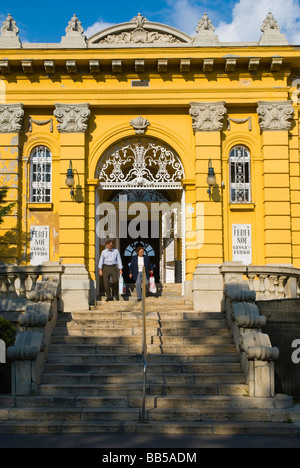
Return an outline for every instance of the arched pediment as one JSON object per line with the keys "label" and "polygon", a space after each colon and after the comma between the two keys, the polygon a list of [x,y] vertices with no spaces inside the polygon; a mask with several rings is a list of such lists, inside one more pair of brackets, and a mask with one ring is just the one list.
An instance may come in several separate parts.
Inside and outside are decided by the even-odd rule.
{"label": "arched pediment", "polygon": [[148,20],[139,13],[138,15],[129,22],[118,24],[97,33],[88,39],[88,46],[99,45],[110,46],[108,45],[119,46],[125,45],[128,46],[136,46],[140,44],[146,45],[149,44],[150,46],[157,45],[191,44],[192,38],[186,34],[172,27],[158,23],[148,21]]}

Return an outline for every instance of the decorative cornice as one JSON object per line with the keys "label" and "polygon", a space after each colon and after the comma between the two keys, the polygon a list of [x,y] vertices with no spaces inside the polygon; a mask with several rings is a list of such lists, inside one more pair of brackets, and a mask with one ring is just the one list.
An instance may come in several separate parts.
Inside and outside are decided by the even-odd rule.
{"label": "decorative cornice", "polygon": [[76,104],[72,105],[68,104],[56,104],[56,108],[54,112],[54,115],[59,123],[57,128],[60,133],[85,133],[88,127],[88,122],[90,114],[89,104],[84,104]]}
{"label": "decorative cornice", "polygon": [[260,127],[262,131],[277,131],[290,130],[292,123],[291,121],[295,113],[294,109],[292,105],[292,101],[272,102],[264,102],[260,101],[262,102],[258,102],[258,107],[257,112],[259,117],[259,121]]}
{"label": "decorative cornice", "polygon": [[224,121],[227,114],[227,110],[225,106],[225,102],[207,103],[197,103],[193,102],[195,103],[191,103],[191,107],[189,112],[192,118],[192,127],[195,132],[202,131],[221,131],[224,126]]}
{"label": "decorative cornice", "polygon": [[19,133],[22,129],[22,124],[24,113],[23,104],[0,104],[0,133]]}

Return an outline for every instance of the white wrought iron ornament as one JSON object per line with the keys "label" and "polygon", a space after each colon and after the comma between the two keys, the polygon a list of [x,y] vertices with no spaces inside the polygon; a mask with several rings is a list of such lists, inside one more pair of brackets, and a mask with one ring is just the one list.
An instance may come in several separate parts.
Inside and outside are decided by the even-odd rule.
{"label": "white wrought iron ornament", "polygon": [[181,181],[184,176],[183,168],[179,159],[170,149],[152,142],[133,142],[131,141],[109,154],[101,164],[97,174],[102,188],[109,188],[120,189],[125,188],[144,189],[148,187],[154,189],[182,188]]}

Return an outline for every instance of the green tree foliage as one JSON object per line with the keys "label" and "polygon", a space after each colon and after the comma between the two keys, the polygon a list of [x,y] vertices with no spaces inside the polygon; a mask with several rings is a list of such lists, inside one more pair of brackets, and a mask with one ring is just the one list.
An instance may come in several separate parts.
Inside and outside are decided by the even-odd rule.
{"label": "green tree foliage", "polygon": [[1,339],[5,342],[6,346],[7,347],[11,346],[14,344],[16,336],[16,330],[12,323],[4,318],[0,317],[0,339]]}
{"label": "green tree foliage", "polygon": [[0,224],[3,223],[4,219],[4,217],[10,214],[15,203],[9,203],[5,202],[5,200],[8,190],[6,187],[2,187],[1,189],[0,187]]}

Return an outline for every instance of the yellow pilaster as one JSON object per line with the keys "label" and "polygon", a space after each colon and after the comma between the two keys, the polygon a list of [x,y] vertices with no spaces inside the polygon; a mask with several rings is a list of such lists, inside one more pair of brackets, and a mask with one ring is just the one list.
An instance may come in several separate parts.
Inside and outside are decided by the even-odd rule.
{"label": "yellow pilaster", "polygon": [[96,239],[98,240],[96,229],[95,216],[95,207],[96,193],[95,193],[99,180],[97,179],[87,179],[86,182],[86,254],[86,264],[92,278],[95,280],[95,269],[96,247]]}
{"label": "yellow pilaster", "polygon": [[263,167],[264,189],[264,218],[265,232],[264,236],[266,263],[292,263],[291,228],[290,182],[289,165],[289,150],[288,131],[263,131],[262,136]]}
{"label": "yellow pilaster", "polygon": [[[85,264],[85,150],[85,133],[61,133],[60,144],[60,224],[59,242],[60,246],[60,256],[63,263],[70,263]],[[73,198],[71,195],[70,190],[65,183],[66,176],[70,161],[72,161],[75,182]]]}
{"label": "yellow pilaster", "polygon": [[291,225],[292,247],[292,262],[295,267],[300,268],[300,195],[300,160],[299,129],[299,109],[295,108],[295,120],[296,124],[290,131],[289,147],[290,155],[290,185],[291,207]]}
{"label": "yellow pilaster", "polygon": [[[205,132],[201,131],[196,133],[196,195],[197,205],[196,209],[197,219],[197,263],[223,263],[223,240],[221,190],[221,131]],[[211,191],[211,197],[208,193],[208,186],[206,181],[208,172],[209,159],[211,158],[216,177],[216,184]]]}
{"label": "yellow pilaster", "polygon": [[4,222],[0,227],[0,239],[1,259],[7,263],[14,263],[16,258],[20,259],[22,248],[22,242],[21,238],[22,230],[22,213],[21,176],[22,172],[20,161],[21,157],[19,133],[6,133],[0,135],[0,187],[6,187],[8,190],[6,199],[8,203],[16,202],[10,215],[5,218]]}
{"label": "yellow pilaster", "polygon": [[186,267],[186,280],[189,281],[193,279],[193,274],[196,268],[198,259],[197,250],[196,218],[197,214],[196,195],[196,179],[184,179],[182,182],[183,188],[185,191],[185,247],[186,255],[185,253]]}

